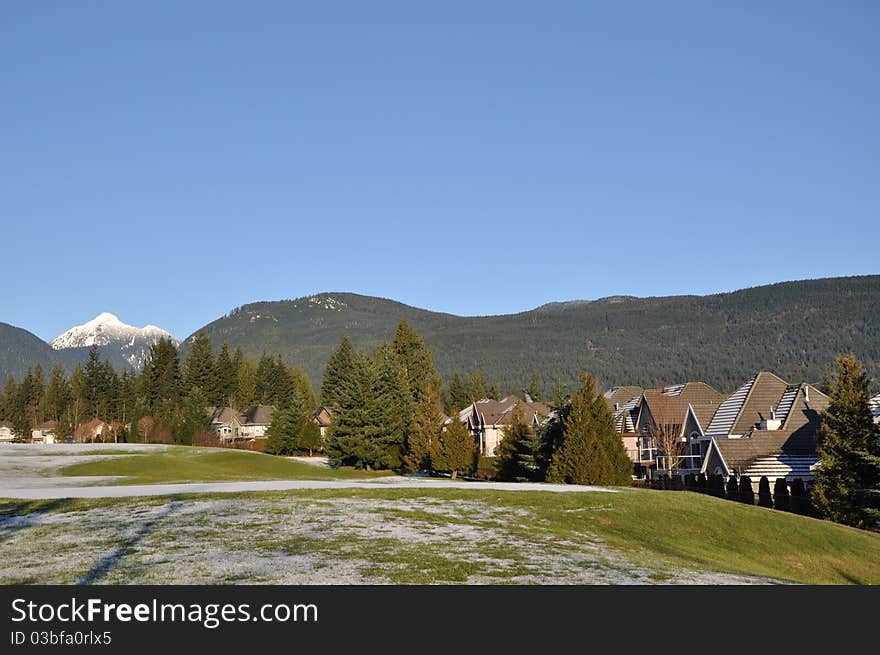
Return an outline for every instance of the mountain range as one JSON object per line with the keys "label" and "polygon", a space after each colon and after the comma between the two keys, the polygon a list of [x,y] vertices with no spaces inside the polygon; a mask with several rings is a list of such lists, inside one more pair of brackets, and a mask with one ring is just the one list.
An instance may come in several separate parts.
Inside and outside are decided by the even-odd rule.
{"label": "mountain range", "polygon": [[[786,379],[819,382],[839,353],[853,351],[865,362],[868,372],[876,379],[880,371],[880,275],[786,282],[713,295],[639,298],[628,296],[550,303],[529,311],[507,315],[467,317],[429,311],[390,300],[342,292],[323,293],[292,300],[256,302],[235,309],[202,327],[216,349],[224,342],[252,357],[276,353],[305,370],[317,388],[325,363],[344,333],[349,335],[356,346],[365,350],[393,337],[395,327],[403,318],[412,324],[431,348],[440,372],[447,377],[454,372],[481,370],[488,381],[496,380],[511,391],[520,388],[535,374],[548,387],[557,381],[571,384],[581,372],[590,371],[606,385],[671,383],[699,379],[727,392],[759,369],[772,370]],[[38,360],[46,367],[56,360],[69,367],[87,357],[89,335],[97,330],[80,330],[94,321],[52,342],[77,346],[57,350],[24,330],[0,323],[0,375],[22,373]],[[142,347],[126,350],[124,338],[101,344],[102,354],[118,366],[139,366]],[[182,357],[187,353],[192,334],[180,344]],[[94,338],[98,341],[110,332],[106,326]]]}

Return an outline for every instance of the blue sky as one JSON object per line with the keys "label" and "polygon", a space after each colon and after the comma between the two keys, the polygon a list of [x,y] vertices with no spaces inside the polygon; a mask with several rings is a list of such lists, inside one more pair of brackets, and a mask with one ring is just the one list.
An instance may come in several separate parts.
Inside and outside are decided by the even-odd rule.
{"label": "blue sky", "polygon": [[9,2],[0,6],[0,319],[49,338],[106,310],[133,324],[155,323],[182,337],[240,304],[336,289],[389,297],[418,306],[461,314],[507,313],[527,309],[549,301],[620,294],[647,295],[718,292],[783,280],[880,272],[876,228],[880,211],[880,3],[872,2],[157,2]]}

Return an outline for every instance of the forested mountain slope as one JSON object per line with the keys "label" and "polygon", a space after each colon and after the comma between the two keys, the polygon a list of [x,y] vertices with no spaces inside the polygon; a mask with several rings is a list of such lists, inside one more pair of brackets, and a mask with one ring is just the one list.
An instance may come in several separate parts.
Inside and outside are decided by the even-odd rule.
{"label": "forested mountain slope", "polygon": [[225,341],[251,356],[277,352],[306,371],[317,387],[325,362],[345,332],[359,348],[369,348],[392,337],[398,321],[406,318],[425,338],[443,375],[481,369],[488,380],[496,379],[509,389],[520,388],[536,373],[547,387],[557,380],[571,383],[582,370],[596,374],[604,384],[649,384],[701,379],[723,390],[731,390],[758,369],[769,369],[790,380],[819,381],[838,353],[853,351],[864,361],[872,377],[880,375],[880,275],[779,283],[725,294],[645,298],[615,297],[600,300],[553,303],[519,314],[478,317],[463,317],[427,311],[389,300],[346,293],[325,293],[289,301],[259,302],[245,305],[204,327],[216,349]]}

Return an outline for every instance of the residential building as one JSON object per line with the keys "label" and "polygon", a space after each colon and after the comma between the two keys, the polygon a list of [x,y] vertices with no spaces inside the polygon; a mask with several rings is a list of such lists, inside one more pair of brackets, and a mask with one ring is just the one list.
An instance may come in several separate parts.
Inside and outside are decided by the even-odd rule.
{"label": "residential building", "polygon": [[51,444],[55,442],[55,433],[56,423],[54,420],[50,420],[38,425],[32,429],[31,441],[34,443],[42,443]]}
{"label": "residential building", "polygon": [[504,436],[504,429],[510,424],[515,410],[522,412],[524,420],[530,423],[537,428],[548,416],[551,410],[546,404],[539,402],[528,402],[514,395],[510,395],[498,400],[485,398],[474,402],[458,414],[459,420],[466,424],[469,431],[473,437],[481,455],[488,457],[494,456],[496,447]]}
{"label": "residential building", "polygon": [[[637,466],[639,459],[638,440],[639,436],[635,429],[643,388],[635,386],[616,386],[605,392],[604,397],[615,420],[615,426],[622,439],[628,455]],[[641,477],[636,470],[636,475]]]}
{"label": "residential building", "polygon": [[704,429],[726,397],[705,382],[688,382],[644,391],[634,409],[629,411],[635,412],[633,427],[637,437],[637,477],[654,478],[669,472],[670,463],[659,442],[659,433],[674,435],[682,446],[674,464],[676,474],[695,473],[699,471],[709,446],[709,440],[704,433]]}
{"label": "residential building", "polygon": [[243,412],[230,407],[212,407],[207,410],[211,420],[211,429],[220,439],[232,441],[241,440],[249,441],[258,438],[264,438],[271,421],[271,417],[274,410],[273,406],[258,405],[246,408]]}
{"label": "residential building", "polygon": [[313,413],[312,417],[314,422],[319,426],[321,439],[325,438],[332,419],[332,410],[325,405],[320,405]]}
{"label": "residential building", "polygon": [[748,380],[720,405],[708,425],[705,435],[709,440],[709,448],[700,470],[705,474],[750,476],[755,485],[763,475],[772,480],[778,478],[812,480],[819,458],[817,450],[821,412],[829,406],[830,399],[815,387],[807,383],[791,384],[770,372],[762,371]]}
{"label": "residential building", "polygon": [[73,437],[75,442],[83,443],[116,442],[123,431],[124,427],[122,423],[118,421],[106,422],[100,419],[95,418],[77,427],[74,431]]}
{"label": "residential building", "polygon": [[873,418],[875,423],[880,424],[880,394],[877,394],[869,400],[869,404]]}
{"label": "residential building", "polygon": [[11,442],[15,439],[14,428],[11,422],[3,420],[5,421],[0,421],[0,443],[7,443]]}

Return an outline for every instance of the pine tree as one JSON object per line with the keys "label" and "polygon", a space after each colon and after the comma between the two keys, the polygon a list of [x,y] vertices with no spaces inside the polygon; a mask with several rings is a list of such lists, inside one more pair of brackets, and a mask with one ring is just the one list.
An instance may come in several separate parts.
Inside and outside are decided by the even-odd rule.
{"label": "pine tree", "polygon": [[453,420],[440,432],[437,445],[432,456],[432,464],[434,469],[442,473],[449,473],[454,481],[459,472],[468,472],[472,469],[475,450],[474,441],[464,424],[457,420]]}
{"label": "pine tree", "polygon": [[265,405],[272,404],[276,399],[278,389],[281,385],[279,378],[279,371],[275,360],[264,352],[261,357],[256,368],[255,379],[255,392],[257,404]]}
{"label": "pine tree", "polygon": [[326,365],[320,391],[321,402],[331,408],[336,409],[340,404],[343,396],[349,392],[353,381],[356,355],[348,335],[344,335],[337,349],[330,358]]}
{"label": "pine tree", "polygon": [[522,413],[519,409],[515,409],[509,425],[505,427],[503,437],[495,450],[495,468],[498,479],[516,481],[536,481],[542,478],[542,472],[540,466],[540,453],[541,443],[531,426],[525,421]]}
{"label": "pine tree", "polygon": [[471,401],[469,390],[469,385],[462,379],[457,371],[448,382],[445,403],[446,412],[451,415],[456,413],[466,407]]}
{"label": "pine tree", "polygon": [[[162,338],[151,346],[143,374],[146,400],[151,413],[160,423],[173,424],[175,412],[181,402],[181,379],[178,352],[172,341],[168,338]],[[86,377],[88,382],[88,371]]]}
{"label": "pine tree", "polygon": [[200,387],[194,387],[186,398],[183,404],[181,415],[174,428],[174,438],[176,443],[192,446],[195,436],[210,432],[211,427],[210,418],[206,411],[207,403],[206,397]]}
{"label": "pine tree", "polygon": [[444,424],[444,419],[440,407],[440,392],[438,380],[426,380],[419,394],[420,400],[414,415],[413,427],[407,437],[403,462],[403,471],[412,472],[431,469],[431,454],[439,442],[439,436]]}
{"label": "pine tree", "polygon": [[71,391],[70,386],[66,379],[63,368],[59,364],[55,364],[52,369],[49,382],[46,389],[44,415],[51,420],[59,421],[60,418],[67,413],[67,408],[71,401]]}
{"label": "pine tree", "polygon": [[554,455],[546,476],[549,481],[582,484],[624,485],[630,483],[633,467],[615,427],[613,417],[601,393],[597,392],[595,381],[590,375],[582,375],[580,388],[573,394],[569,414],[565,422],[565,430],[561,445]]}
{"label": "pine tree", "polygon": [[209,402],[215,406],[228,406],[233,400],[236,391],[238,370],[230,356],[228,344],[224,341],[214,364],[213,382],[211,386]]}
{"label": "pine tree", "polygon": [[14,377],[10,372],[7,376],[3,390],[0,396],[0,419],[6,420],[10,420],[14,412],[15,405],[18,394],[18,388]]}
{"label": "pine tree", "polygon": [[191,349],[183,363],[183,382],[187,392],[194,389],[199,389],[205,394],[210,393],[214,384],[214,359],[210,341],[205,331],[199,331],[193,339]]}
{"label": "pine tree", "polygon": [[861,363],[853,354],[838,357],[836,376],[827,382],[831,403],[828,409],[823,412],[819,436],[820,465],[816,478],[813,497],[814,503],[823,516],[837,522],[857,527],[869,528],[875,526],[880,518],[876,503],[871,502],[872,495],[876,498],[880,485],[880,429],[873,421],[869,406],[868,379]]}
{"label": "pine tree", "polygon": [[267,438],[266,453],[281,455],[292,455],[302,452],[308,452],[310,456],[321,447],[320,429],[300,407],[290,407],[285,409],[277,410],[273,413],[272,422],[266,434]]}
{"label": "pine tree", "polygon": [[412,394],[409,388],[403,363],[393,346],[385,344],[376,350],[376,413],[373,419],[373,427],[375,435],[386,455],[382,467],[399,468],[403,465],[404,450],[406,439],[413,429],[415,407]]}
{"label": "pine tree", "polygon": [[487,397],[487,392],[486,387],[482,373],[478,371],[474,371],[471,377],[468,390],[469,396],[468,400],[471,401],[479,400]]}
{"label": "pine tree", "polygon": [[256,370],[251,360],[241,357],[237,375],[237,387],[234,399],[236,409],[242,409],[256,404],[257,399],[256,384]]}
{"label": "pine tree", "polygon": [[421,391],[426,383],[431,380],[439,379],[431,351],[427,348],[423,339],[404,319],[397,328],[394,339],[391,344],[397,355],[403,368],[403,373],[412,396],[414,406],[419,403]]}
{"label": "pine tree", "polygon": [[382,414],[378,406],[379,400],[376,393],[377,377],[373,360],[367,356],[352,352],[351,368],[346,374],[348,379],[343,387],[334,387],[335,393],[340,392],[336,399],[336,403],[324,450],[333,466],[352,466],[371,469],[386,462],[386,453],[380,441],[384,430],[377,429],[376,417]]}

